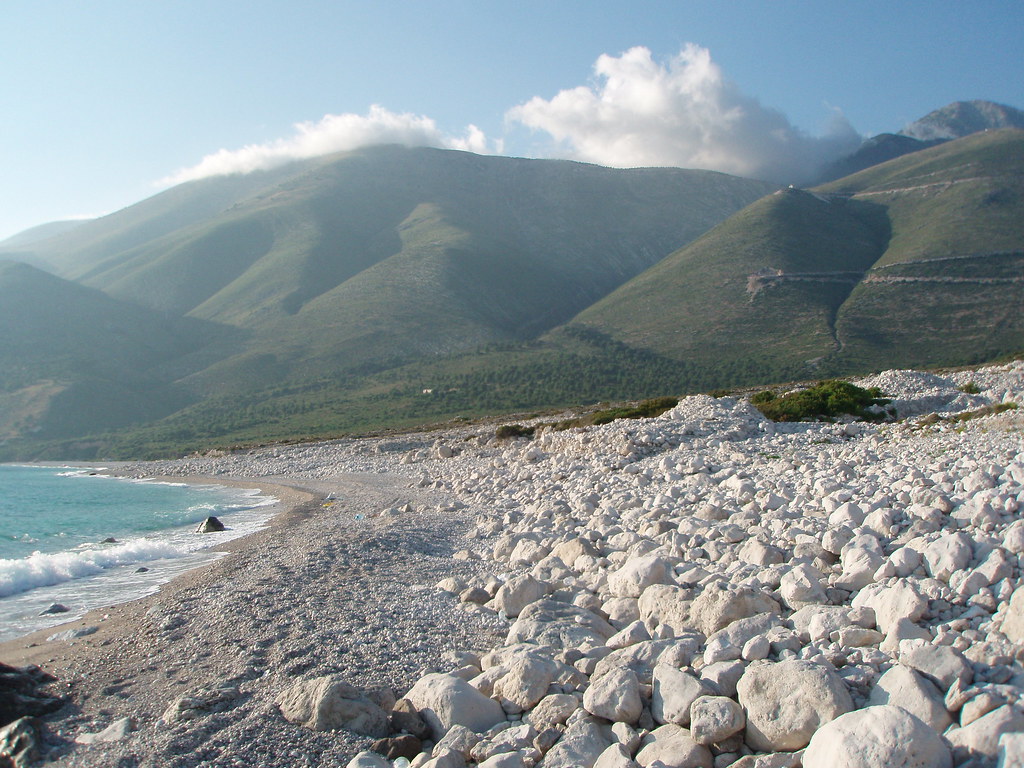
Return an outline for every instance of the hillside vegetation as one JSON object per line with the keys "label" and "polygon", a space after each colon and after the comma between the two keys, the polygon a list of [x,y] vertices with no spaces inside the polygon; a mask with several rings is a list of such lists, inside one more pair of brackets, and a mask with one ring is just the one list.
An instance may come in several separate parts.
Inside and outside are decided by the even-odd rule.
{"label": "hillside vegetation", "polygon": [[153,456],[206,448],[418,426],[431,422],[837,376],[894,367],[972,364],[1024,349],[1024,131],[1006,128],[939,143],[812,189],[785,189],[715,173],[664,168],[619,170],[563,161],[521,160],[423,148],[377,147],[297,163],[266,172],[189,182],[115,214],[42,238],[18,238],[0,249],[0,320],[8,331],[0,341],[0,458]]}

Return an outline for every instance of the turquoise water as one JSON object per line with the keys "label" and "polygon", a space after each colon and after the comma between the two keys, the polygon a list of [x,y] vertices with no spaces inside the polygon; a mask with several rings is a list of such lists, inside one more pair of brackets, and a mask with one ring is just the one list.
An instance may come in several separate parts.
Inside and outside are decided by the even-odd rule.
{"label": "turquoise water", "polygon": [[[119,479],[88,470],[51,467],[0,465],[0,640],[45,626],[63,622],[94,608],[142,596],[179,573],[216,557],[209,548],[257,529],[267,522],[274,499],[251,489]],[[196,525],[210,515],[218,516],[229,530],[212,534],[195,534]],[[40,612],[57,601],[72,610],[61,615],[41,617]]]}

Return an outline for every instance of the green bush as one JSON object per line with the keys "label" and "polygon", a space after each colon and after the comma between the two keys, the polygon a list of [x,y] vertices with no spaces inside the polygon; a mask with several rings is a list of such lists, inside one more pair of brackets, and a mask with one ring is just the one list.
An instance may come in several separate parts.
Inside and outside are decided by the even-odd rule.
{"label": "green bush", "polygon": [[877,415],[866,410],[869,406],[887,403],[877,388],[865,389],[841,380],[825,380],[813,387],[781,395],[769,390],[760,392],[751,397],[751,402],[767,417],[775,421],[796,421],[810,419],[832,418],[845,414],[867,419],[878,419]]}
{"label": "green bush", "polygon": [[980,388],[972,381],[970,381],[957,388],[958,390],[964,393],[969,394],[980,394]]}

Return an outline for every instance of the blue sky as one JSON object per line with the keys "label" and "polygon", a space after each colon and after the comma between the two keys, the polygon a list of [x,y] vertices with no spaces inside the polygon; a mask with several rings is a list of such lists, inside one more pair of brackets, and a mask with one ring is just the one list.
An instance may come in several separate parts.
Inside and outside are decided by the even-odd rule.
{"label": "blue sky", "polygon": [[432,144],[523,156],[565,156],[613,165],[677,164],[784,179],[799,153],[825,159],[863,136],[894,130],[953,100],[988,99],[1024,108],[1024,2],[871,0],[798,2],[521,0],[514,4],[469,0],[292,1],[226,0],[1,0],[0,10],[0,239],[35,224],[67,217],[108,213],[155,193],[173,181],[247,168],[378,139]]}

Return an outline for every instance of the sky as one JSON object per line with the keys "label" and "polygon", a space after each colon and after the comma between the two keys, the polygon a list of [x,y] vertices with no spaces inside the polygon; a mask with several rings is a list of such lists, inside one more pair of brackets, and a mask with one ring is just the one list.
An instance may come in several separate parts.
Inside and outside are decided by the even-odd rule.
{"label": "sky", "polygon": [[518,0],[515,4],[482,0],[89,0],[0,0],[0,239],[47,221],[107,214],[182,182],[220,173],[235,173],[364,144],[396,142],[528,157],[561,157],[615,166],[677,165],[797,183],[819,165],[854,148],[862,137],[893,131],[954,100],[987,99],[1024,109],[1024,4],[1016,0],[793,0]]}

